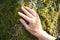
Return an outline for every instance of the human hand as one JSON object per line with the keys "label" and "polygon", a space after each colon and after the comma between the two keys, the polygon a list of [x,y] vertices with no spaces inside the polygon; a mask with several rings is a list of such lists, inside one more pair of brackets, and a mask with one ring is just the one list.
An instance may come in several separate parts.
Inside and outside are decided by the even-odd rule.
{"label": "human hand", "polygon": [[[32,34],[37,37],[39,33],[42,33],[43,29],[42,29],[42,26],[40,21],[40,19],[37,13],[36,13],[37,12],[32,9],[31,8],[27,7],[24,8],[23,6],[21,9],[22,9],[22,10],[25,14],[18,12],[19,16],[21,16],[22,18],[20,20],[21,23],[23,24],[27,31],[29,31]],[[29,24],[26,23],[26,21],[29,22]],[[23,20],[22,18],[24,18]],[[26,19],[24,20],[24,19]],[[25,20],[27,20],[25,21]],[[26,15],[25,15],[26,14]]]}
{"label": "human hand", "polygon": [[[38,38],[40,38],[41,40],[55,40],[56,38],[48,34],[48,33],[47,33],[42,29],[42,26],[38,14],[34,10],[28,7],[25,7],[26,8],[22,7],[21,9],[22,9],[22,10],[25,14],[18,12],[18,15],[20,16],[23,17],[21,18],[20,21],[23,24],[27,31],[29,31],[32,34]],[[26,21],[29,22],[29,24],[26,23]],[[22,18],[24,18],[23,20]],[[25,15],[25,14],[27,14]],[[24,19],[26,19],[24,20]],[[25,21],[25,20],[27,20]]]}

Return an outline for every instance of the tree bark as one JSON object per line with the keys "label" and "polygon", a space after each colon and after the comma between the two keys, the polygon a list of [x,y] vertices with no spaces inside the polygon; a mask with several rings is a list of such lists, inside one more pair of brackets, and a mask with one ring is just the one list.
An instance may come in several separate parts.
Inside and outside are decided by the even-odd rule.
{"label": "tree bark", "polygon": [[0,0],[0,40],[38,40],[38,38],[37,38],[32,35],[27,31],[25,29],[21,23],[19,22],[19,18],[22,18],[20,17],[19,17],[17,12],[19,12],[19,11],[23,13],[21,10],[21,6],[25,6],[23,7],[27,6],[34,9],[39,15],[39,16],[41,20],[42,25],[44,30],[48,32],[49,34],[53,36],[58,36],[56,35],[57,33],[57,28],[56,30],[57,26],[58,21],[57,23],[58,19],[58,13],[59,15],[58,10],[59,9],[56,2],[58,1],[54,0],[56,1],[52,0],[48,0],[50,1],[44,0]]}

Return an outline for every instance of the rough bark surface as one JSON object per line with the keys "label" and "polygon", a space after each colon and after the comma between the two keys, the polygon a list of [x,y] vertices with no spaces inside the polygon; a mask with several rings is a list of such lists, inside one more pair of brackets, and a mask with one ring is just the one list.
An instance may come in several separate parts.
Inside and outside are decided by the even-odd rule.
{"label": "rough bark surface", "polygon": [[[58,34],[60,33],[59,31],[59,33],[56,32],[60,30],[59,30],[57,30],[58,21],[58,15],[60,11],[59,8],[60,10],[59,6],[60,8],[59,4],[60,6],[60,0],[48,0],[50,1],[46,0],[0,0],[0,40],[37,40],[39,39],[35,37],[28,32],[27,32],[23,26],[19,21],[19,17],[20,18],[17,13],[18,11],[22,12],[20,8],[22,6],[30,6],[28,7],[35,9],[33,10],[37,10],[36,11],[39,15],[40,16],[42,25],[44,30],[46,31],[51,35],[56,37],[57,35],[55,34]],[[59,24],[60,26],[60,19],[59,20]],[[60,18],[60,15],[59,17]],[[59,29],[59,27],[58,28]]]}

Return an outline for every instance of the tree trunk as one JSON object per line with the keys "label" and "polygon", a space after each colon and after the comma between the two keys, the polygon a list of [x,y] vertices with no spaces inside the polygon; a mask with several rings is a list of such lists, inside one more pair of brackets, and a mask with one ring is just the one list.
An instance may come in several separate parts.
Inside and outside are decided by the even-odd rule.
{"label": "tree trunk", "polygon": [[[51,35],[56,37],[57,35],[56,36],[57,32],[57,28],[56,30],[57,26],[58,22],[57,24],[58,18],[59,11],[58,13],[59,9],[57,1],[58,2],[57,0],[48,0],[50,1],[46,0],[0,0],[0,40],[38,40],[38,38],[37,38],[32,35],[27,31],[25,29],[21,23],[19,22],[19,18],[22,18],[20,17],[19,17],[17,12],[19,12],[19,11],[23,13],[20,8],[22,7],[20,6],[25,6],[23,7],[27,6],[34,9],[39,15],[40,19],[41,19],[41,23],[43,27],[43,29],[49,33]],[[59,2],[60,2],[60,1],[59,0]]]}

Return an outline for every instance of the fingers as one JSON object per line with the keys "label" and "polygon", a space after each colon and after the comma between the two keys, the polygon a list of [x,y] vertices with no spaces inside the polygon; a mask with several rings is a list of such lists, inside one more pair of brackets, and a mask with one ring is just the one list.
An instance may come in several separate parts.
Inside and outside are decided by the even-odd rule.
{"label": "fingers", "polygon": [[20,21],[28,31],[29,27],[27,23],[22,19],[20,19]]}
{"label": "fingers", "polygon": [[36,12],[32,9],[28,7],[25,7],[25,9],[29,11],[33,16],[36,16]]}
{"label": "fingers", "polygon": [[27,16],[32,17],[33,17],[33,15],[29,13],[26,9],[22,7],[21,10],[22,8],[22,10]]}
{"label": "fingers", "polygon": [[18,15],[24,18],[26,21],[30,22],[30,18],[27,16],[19,12],[18,11]]}

